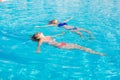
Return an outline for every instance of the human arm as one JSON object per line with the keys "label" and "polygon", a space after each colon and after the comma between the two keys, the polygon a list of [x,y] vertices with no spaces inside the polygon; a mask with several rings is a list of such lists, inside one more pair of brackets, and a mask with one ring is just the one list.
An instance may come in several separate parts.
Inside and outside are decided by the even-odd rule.
{"label": "human arm", "polygon": [[35,28],[45,28],[51,26],[49,25],[46,25],[42,26],[35,26]]}
{"label": "human arm", "polygon": [[65,32],[62,32],[62,33],[51,36],[52,37],[57,37],[65,34]]}
{"label": "human arm", "polygon": [[63,22],[67,22],[71,20],[73,17],[71,17],[68,19],[63,21]]}
{"label": "human arm", "polygon": [[40,47],[43,41],[42,38],[39,42],[38,40],[38,44],[36,52],[39,53],[40,51]]}
{"label": "human arm", "polygon": [[39,26],[35,26],[35,28],[46,28],[50,26],[55,26],[51,24],[46,24],[48,25]]}

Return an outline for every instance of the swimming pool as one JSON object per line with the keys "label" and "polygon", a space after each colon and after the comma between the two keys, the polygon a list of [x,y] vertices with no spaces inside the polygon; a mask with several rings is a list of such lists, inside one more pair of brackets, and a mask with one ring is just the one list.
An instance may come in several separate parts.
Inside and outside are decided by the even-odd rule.
{"label": "swimming pool", "polygon": [[[54,0],[54,2],[50,0],[6,0],[5,2],[1,2],[0,5],[0,55],[0,80],[119,80],[120,78],[120,42],[119,44],[120,38],[120,7],[119,9],[120,2],[116,0],[79,0]],[[88,47],[100,52],[104,52],[107,56],[103,57],[97,55],[93,55],[79,50],[65,50],[56,48],[46,44],[41,45],[41,53],[37,54],[35,51],[37,43],[31,41],[30,38],[31,35],[39,31],[43,32],[46,35],[53,35],[64,31],[66,34],[62,36],[56,38],[56,40],[62,42],[62,41],[66,42],[79,44],[79,45]],[[95,40],[83,40],[77,35],[71,32],[67,31],[63,29],[51,27],[45,28],[34,28],[34,26],[42,26],[46,24],[50,20],[55,18],[62,21],[72,16],[73,18],[69,23],[69,24],[77,27],[81,27],[90,30],[95,37]],[[84,32],[85,37],[89,37]]]}

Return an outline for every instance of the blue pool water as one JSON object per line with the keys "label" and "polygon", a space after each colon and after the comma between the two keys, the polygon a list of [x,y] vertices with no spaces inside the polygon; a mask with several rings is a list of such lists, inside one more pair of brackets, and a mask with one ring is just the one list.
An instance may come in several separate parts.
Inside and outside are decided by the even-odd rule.
{"label": "blue pool water", "polygon": [[[53,0],[55,1],[49,0],[7,0],[0,3],[0,80],[120,80],[120,9],[119,4],[120,6],[120,0]],[[78,44],[82,46],[88,47],[96,51],[105,53],[107,56],[103,57],[96,55],[90,54],[80,50],[67,50],[59,49],[49,45],[45,44],[41,45],[41,51],[40,55],[35,52],[37,45],[37,43],[31,41],[30,38],[31,35],[39,31],[43,32],[46,35],[52,35],[57,34],[62,32],[66,32],[66,34],[62,36],[56,38],[56,41],[63,42],[73,43]],[[89,38],[85,32],[84,35],[87,39],[83,40],[77,35],[71,32],[67,31],[63,29],[53,27],[43,28],[34,28],[34,26],[44,26],[49,20],[53,19],[57,19],[62,21],[72,16],[73,18],[68,24],[78,27],[84,28],[91,31],[95,38],[94,40],[88,40]]]}

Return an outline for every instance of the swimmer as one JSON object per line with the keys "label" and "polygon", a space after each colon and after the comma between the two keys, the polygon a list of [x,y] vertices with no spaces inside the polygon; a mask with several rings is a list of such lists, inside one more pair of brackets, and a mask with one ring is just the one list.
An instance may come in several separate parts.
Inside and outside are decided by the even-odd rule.
{"label": "swimmer", "polygon": [[[72,17],[60,23],[59,22],[59,21],[55,19],[56,20],[53,20],[49,21],[48,26],[53,26],[61,28],[65,28],[67,30],[74,32],[79,35],[80,35],[81,38],[84,39],[83,34],[79,31],[82,31],[88,33],[91,39],[95,39],[94,38],[91,33],[91,32],[87,30],[82,28],[78,28],[73,26],[70,26],[66,23],[72,19]],[[42,27],[36,26],[36,28],[40,28]]]}
{"label": "swimmer", "polygon": [[96,54],[102,56],[104,56],[104,54],[99,52],[97,52],[89,48],[83,47],[79,45],[71,43],[59,42],[55,41],[53,38],[64,34],[65,33],[55,35],[53,36],[44,36],[44,34],[40,32],[39,32],[35,34],[31,37],[32,40],[38,42],[37,51],[38,52],[40,52],[40,45],[41,47],[42,43],[46,43],[55,47],[59,48],[72,50],[73,49],[77,49],[82,50],[86,52],[88,52],[92,54]]}
{"label": "swimmer", "polygon": [[0,0],[0,2],[5,2],[7,0]]}

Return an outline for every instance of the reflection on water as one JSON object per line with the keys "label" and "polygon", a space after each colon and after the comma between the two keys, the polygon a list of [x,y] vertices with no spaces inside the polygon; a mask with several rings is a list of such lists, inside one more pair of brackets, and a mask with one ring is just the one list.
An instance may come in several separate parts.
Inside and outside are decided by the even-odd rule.
{"label": "reflection on water", "polygon": [[[119,75],[120,75],[119,69],[120,65],[120,59],[119,61],[120,55],[119,56],[120,49],[120,33],[119,25],[120,23],[120,7],[119,9],[120,2],[116,0],[94,0],[96,1],[88,0],[83,0],[85,1],[79,0],[53,0],[55,1],[47,0],[7,0],[4,2],[0,3],[0,54],[1,52],[0,60],[0,80],[23,80],[27,79],[38,80],[80,80],[118,80],[120,79]],[[60,49],[44,44],[41,46],[41,50],[42,50],[40,54],[36,54],[35,50],[37,44],[31,41],[30,38],[31,35],[38,31],[42,31],[46,35],[51,35],[63,32],[63,31],[67,33],[63,36],[56,38],[57,41],[62,41],[75,43],[84,46],[88,47],[100,52],[104,52],[108,56],[104,57],[89,54],[82,51],[76,50],[64,50]],[[63,29],[53,27],[36,29],[34,26],[43,26],[47,24],[49,20],[54,19],[59,19],[57,20],[62,21],[70,17],[74,17],[68,24],[73,26],[80,27],[90,30],[95,37],[95,40],[87,41],[88,40],[83,41],[77,35]]]}

